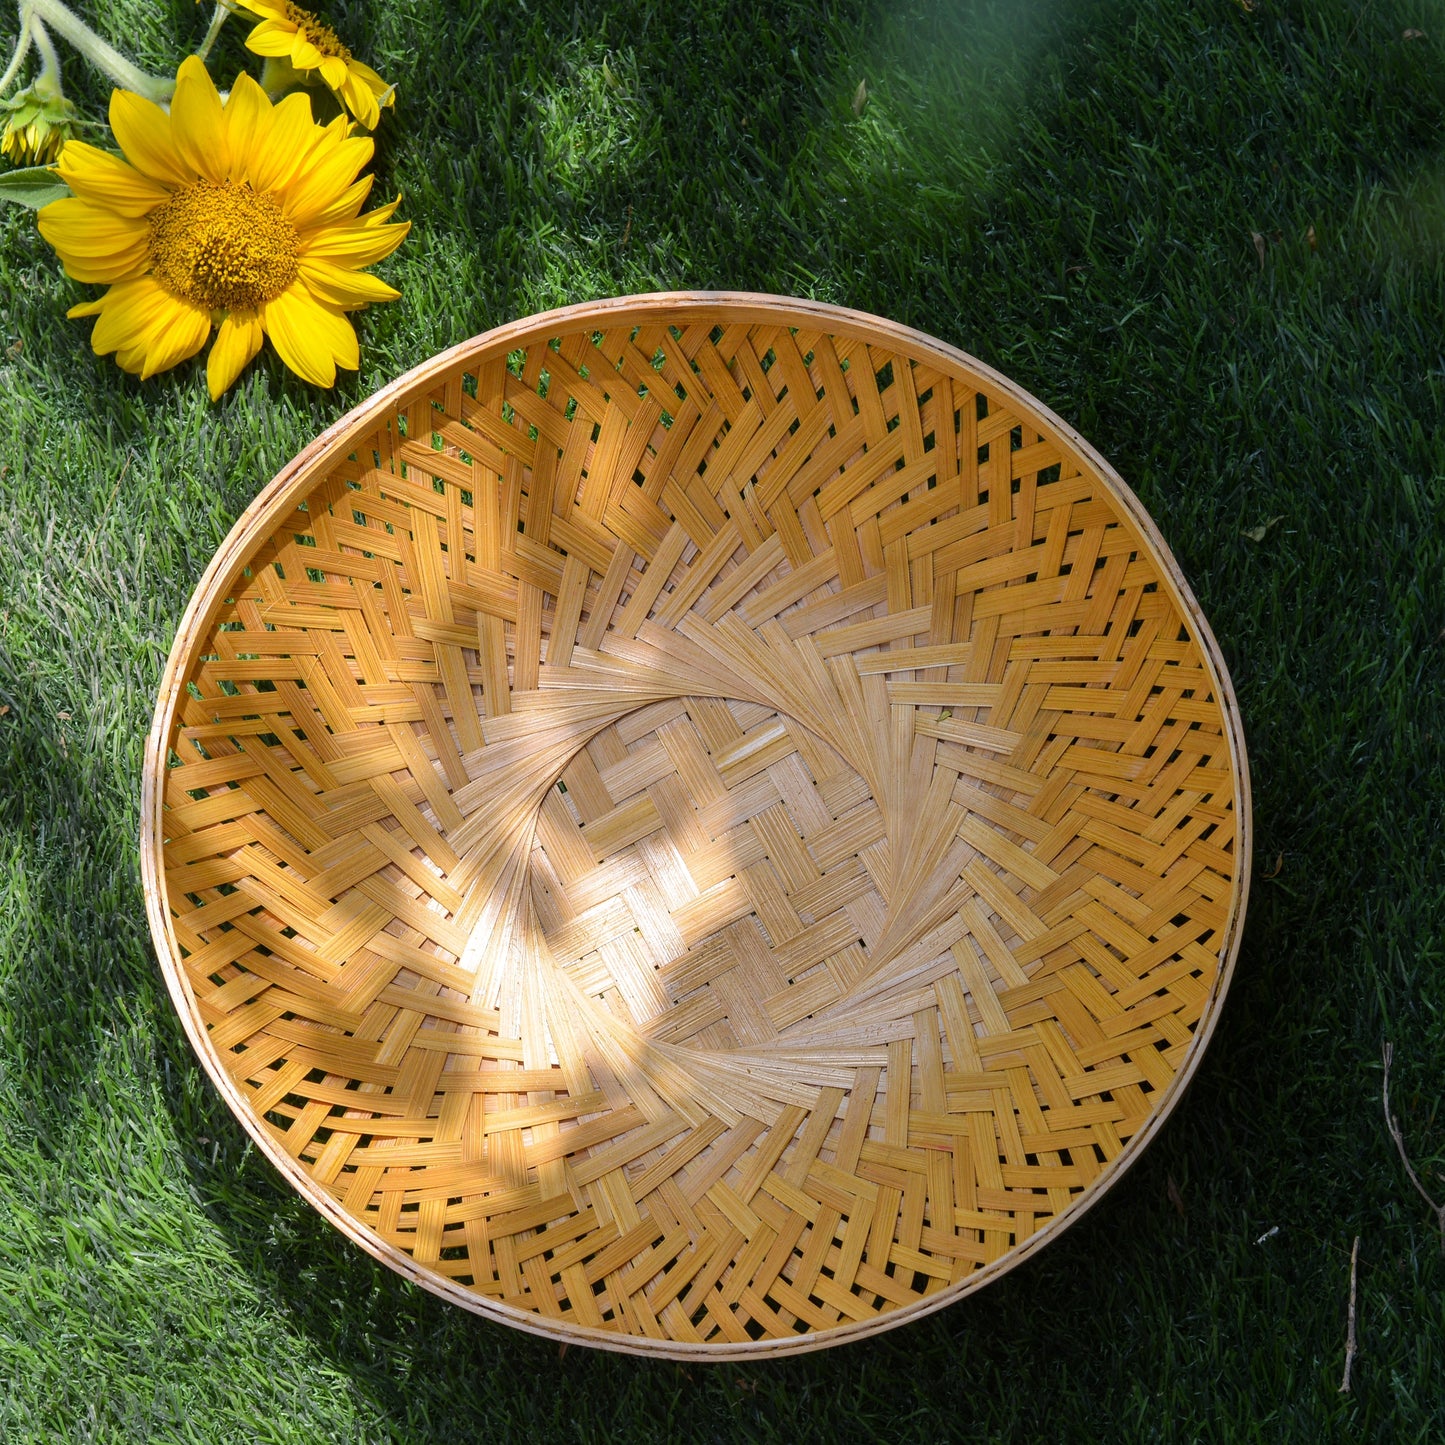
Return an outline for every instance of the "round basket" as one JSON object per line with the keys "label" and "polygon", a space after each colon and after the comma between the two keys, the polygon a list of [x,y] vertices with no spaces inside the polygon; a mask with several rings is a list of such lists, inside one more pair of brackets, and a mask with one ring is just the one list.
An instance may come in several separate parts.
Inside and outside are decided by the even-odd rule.
{"label": "round basket", "polygon": [[144,774],[142,855],[151,928],[174,1000],[199,1058],[246,1129],[295,1188],[365,1250],[424,1286],[487,1317],[562,1340],[680,1358],[783,1354],[859,1338],[927,1313],[999,1276],[1101,1196],[1167,1116],[1203,1053],[1235,959],[1249,876],[1249,784],[1235,698],[1208,627],[1152,522],[1105,461],[1046,408],[968,356],[900,325],[824,305],[752,295],[679,293],[590,303],[502,327],[435,358],[366,402],[305,449],[255,500],[215,557],[184,616],[162,683]]}

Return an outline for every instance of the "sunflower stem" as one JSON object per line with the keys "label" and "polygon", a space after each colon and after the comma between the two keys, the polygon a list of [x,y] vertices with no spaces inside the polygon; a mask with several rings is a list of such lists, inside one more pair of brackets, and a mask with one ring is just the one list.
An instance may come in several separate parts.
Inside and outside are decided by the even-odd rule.
{"label": "sunflower stem", "polygon": [[174,81],[151,76],[137,67],[86,25],[60,0],[22,0],[21,14],[25,21],[38,20],[45,22],[122,89],[131,90],[155,102],[167,101],[174,92]]}
{"label": "sunflower stem", "polygon": [[36,95],[46,99],[63,99],[59,58],[43,21],[36,17],[32,21],[33,40],[42,60],[40,73],[32,83],[32,90]]}
{"label": "sunflower stem", "polygon": [[230,13],[230,7],[217,1],[207,32],[195,53],[203,62],[207,60],[217,38]]}
{"label": "sunflower stem", "polygon": [[20,11],[20,29],[12,58],[4,73],[0,78],[0,96],[4,93],[18,76],[32,42],[32,18],[22,3]]}

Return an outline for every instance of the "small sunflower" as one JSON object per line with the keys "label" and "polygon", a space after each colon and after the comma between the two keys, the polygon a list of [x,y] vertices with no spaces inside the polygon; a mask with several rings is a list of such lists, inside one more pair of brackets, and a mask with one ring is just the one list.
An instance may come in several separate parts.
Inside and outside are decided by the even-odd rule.
{"label": "small sunflower", "polygon": [[37,224],[72,278],[111,286],[103,297],[71,308],[70,317],[98,315],[91,344],[100,356],[114,351],[120,367],[148,379],[197,353],[218,326],[206,369],[211,399],[219,398],[259,350],[265,334],[289,369],[314,385],[332,386],[337,365],[354,370],[359,364],[357,336],[345,313],[371,302],[397,299],[399,292],[360,269],[389,255],[409,231],[409,223],[387,224],[400,200],[362,215],[373,177],[355,178],[374,151],[369,137],[349,137],[344,116],[323,127],[313,123],[308,99],[298,93],[274,105],[255,81],[240,75],[224,106],[202,61],[192,55],[180,65],[170,115],[132,91],[112,92],[109,122],[125,158],[70,140],[61,154],[57,170],[74,194],[42,208]]}
{"label": "small sunflower", "polygon": [[245,9],[262,20],[246,38],[246,45],[254,54],[286,62],[298,72],[315,70],[362,126],[373,130],[380,119],[379,103],[392,104],[391,88],[373,69],[356,60],[330,27],[310,11],[287,0],[239,0]]}
{"label": "small sunflower", "polygon": [[75,106],[60,94],[57,87],[47,88],[37,83],[0,102],[0,118],[4,119],[0,132],[0,153],[17,166],[48,164],[54,160],[67,140],[73,135],[77,123]]}

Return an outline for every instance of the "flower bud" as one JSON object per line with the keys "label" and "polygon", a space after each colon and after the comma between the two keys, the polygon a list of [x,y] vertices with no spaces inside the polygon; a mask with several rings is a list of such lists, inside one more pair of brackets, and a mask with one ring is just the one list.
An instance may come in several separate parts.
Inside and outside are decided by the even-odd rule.
{"label": "flower bud", "polygon": [[45,93],[37,83],[0,102],[0,117],[3,121],[3,132],[0,136],[0,150],[13,165],[22,166],[47,164],[55,160],[66,141],[79,133],[75,106],[59,93]]}

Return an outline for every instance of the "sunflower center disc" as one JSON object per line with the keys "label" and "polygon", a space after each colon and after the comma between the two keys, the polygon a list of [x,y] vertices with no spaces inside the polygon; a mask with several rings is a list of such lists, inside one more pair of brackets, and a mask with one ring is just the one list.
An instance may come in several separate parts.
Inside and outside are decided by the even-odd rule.
{"label": "sunflower center disc", "polygon": [[332,57],[347,61],[351,60],[351,52],[339,39],[334,30],[323,22],[312,12],[292,3],[287,3],[285,17],[288,22],[294,24],[306,39],[321,52],[323,57]]}
{"label": "sunflower center disc", "polygon": [[246,185],[199,180],[179,190],[151,215],[150,255],[156,277],[174,295],[217,312],[252,308],[278,297],[297,276],[298,234],[273,196],[253,191]]}

